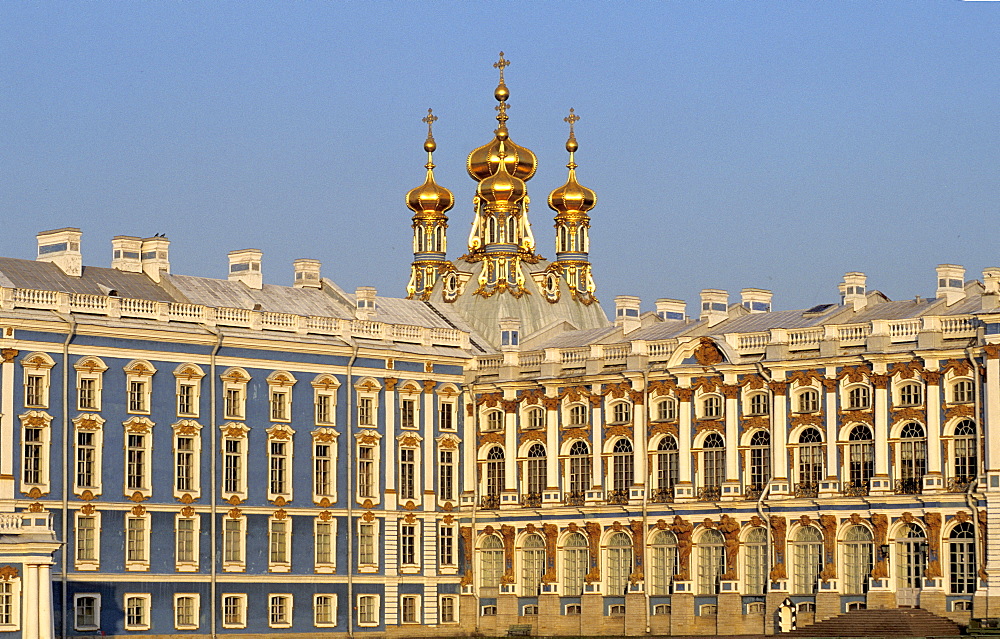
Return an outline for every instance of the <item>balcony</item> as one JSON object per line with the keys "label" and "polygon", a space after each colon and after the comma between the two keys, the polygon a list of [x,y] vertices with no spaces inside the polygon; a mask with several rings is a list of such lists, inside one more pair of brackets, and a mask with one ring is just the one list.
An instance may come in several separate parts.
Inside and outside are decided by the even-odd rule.
{"label": "balcony", "polygon": [[896,480],[894,487],[894,494],[911,495],[920,494],[922,491],[922,482],[920,479],[912,478],[906,479]]}
{"label": "balcony", "polygon": [[794,496],[798,498],[816,498],[819,494],[819,484],[811,482],[800,482],[794,486]]}
{"label": "balcony", "polygon": [[500,508],[500,495],[486,495],[481,498],[481,503],[480,508],[488,510],[496,510]]}
{"label": "balcony", "polygon": [[750,500],[755,501],[759,499],[763,493],[764,488],[764,484],[749,484],[746,488],[744,495],[744,499],[750,501]]}
{"label": "balcony", "polygon": [[711,502],[717,502],[721,500],[721,486],[705,486],[700,488],[697,495],[697,499],[700,501]]}
{"label": "balcony", "polygon": [[584,506],[586,495],[585,491],[570,491],[565,494],[564,503],[569,506]]}
{"label": "balcony", "polygon": [[869,482],[867,481],[852,481],[844,482],[842,493],[845,496],[851,497],[866,496],[869,494]]}
{"label": "balcony", "polygon": [[977,480],[976,476],[956,476],[948,479],[946,490],[949,492],[954,493],[966,492],[973,483]]}
{"label": "balcony", "polygon": [[607,499],[607,503],[613,505],[627,505],[629,502],[629,494],[627,489],[618,489],[609,491]]}
{"label": "balcony", "polygon": [[651,497],[651,501],[654,503],[672,503],[674,500],[674,493],[673,488],[660,488],[653,491]]}
{"label": "balcony", "polygon": [[540,508],[542,503],[542,494],[539,492],[534,492],[521,495],[521,506],[527,508]]}

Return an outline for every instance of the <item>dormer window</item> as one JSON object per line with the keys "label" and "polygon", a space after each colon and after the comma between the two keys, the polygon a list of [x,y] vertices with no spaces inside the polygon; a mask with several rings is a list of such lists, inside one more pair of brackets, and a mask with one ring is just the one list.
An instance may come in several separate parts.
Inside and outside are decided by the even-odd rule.
{"label": "dormer window", "polygon": [[519,330],[503,330],[501,333],[501,346],[519,346]]}
{"label": "dormer window", "polygon": [[366,309],[375,310],[375,301],[371,299],[357,299],[357,309]]}

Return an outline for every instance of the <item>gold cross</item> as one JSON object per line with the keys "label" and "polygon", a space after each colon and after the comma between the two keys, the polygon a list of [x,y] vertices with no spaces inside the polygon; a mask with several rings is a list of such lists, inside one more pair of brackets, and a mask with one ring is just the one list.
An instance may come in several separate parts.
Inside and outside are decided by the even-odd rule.
{"label": "gold cross", "polygon": [[432,127],[433,123],[439,119],[437,116],[434,116],[431,108],[428,108],[428,115],[420,120],[428,125],[428,137],[431,138],[432,136]]}
{"label": "gold cross", "polygon": [[504,84],[504,69],[512,63],[504,58],[504,52],[501,51],[499,55],[499,61],[494,64],[493,67],[499,69],[500,75],[500,84]]}
{"label": "gold cross", "polygon": [[569,123],[570,127],[570,136],[573,137],[574,133],[574,124],[581,119],[576,115],[573,108],[570,108],[568,117],[564,118],[565,122]]}

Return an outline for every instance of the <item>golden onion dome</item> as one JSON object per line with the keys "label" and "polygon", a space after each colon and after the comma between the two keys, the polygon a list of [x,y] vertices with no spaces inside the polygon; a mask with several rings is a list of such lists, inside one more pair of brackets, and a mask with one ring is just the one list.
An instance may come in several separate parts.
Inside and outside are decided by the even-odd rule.
{"label": "golden onion dome", "polygon": [[428,116],[422,120],[428,124],[428,136],[424,144],[424,149],[428,154],[428,161],[425,167],[427,171],[425,182],[420,186],[410,190],[407,194],[406,199],[407,206],[416,213],[432,213],[443,214],[454,206],[454,197],[450,190],[436,184],[433,173],[434,165],[432,159],[432,153],[437,147],[432,135],[431,126],[437,117],[433,115],[432,110],[428,108]]}
{"label": "golden onion dome", "polygon": [[535,174],[537,163],[536,155],[530,150],[507,139],[507,132],[506,127],[501,127],[490,142],[472,151],[469,155],[467,161],[467,172],[475,181],[480,181],[496,173],[500,163],[499,150],[502,142],[507,153],[503,161],[509,174],[522,180],[527,181]]}
{"label": "golden onion dome", "polygon": [[487,204],[513,205],[522,200],[526,192],[526,185],[522,179],[508,171],[505,155],[505,142],[499,142],[498,154],[497,171],[481,180],[477,189],[477,194]]}
{"label": "golden onion dome", "polygon": [[566,183],[552,191],[548,199],[549,206],[558,213],[566,213],[575,212],[584,213],[593,209],[596,203],[596,195],[593,190],[579,184],[576,178],[576,164],[573,156],[578,149],[578,144],[573,129],[575,122],[579,120],[579,116],[575,115],[574,110],[570,108],[570,115],[563,120],[570,124],[570,134],[565,147],[570,155],[567,167],[569,171],[568,179]]}

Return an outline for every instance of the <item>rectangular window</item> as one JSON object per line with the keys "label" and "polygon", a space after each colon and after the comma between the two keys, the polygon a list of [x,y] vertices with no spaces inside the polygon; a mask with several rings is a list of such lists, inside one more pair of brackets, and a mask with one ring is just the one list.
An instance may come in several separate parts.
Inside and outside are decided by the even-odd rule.
{"label": "rectangular window", "polygon": [[129,594],[125,594],[125,630],[145,630],[149,628],[149,617],[150,595],[146,594],[139,595]]}
{"label": "rectangular window", "polygon": [[405,565],[407,564],[412,565],[416,564],[416,547],[417,543],[416,534],[416,526],[406,524],[401,526],[400,531],[400,562]]}
{"label": "rectangular window", "polygon": [[246,624],[246,600],[245,595],[225,595],[222,599],[222,614],[223,618],[222,623],[223,627],[228,628],[243,628]]}
{"label": "rectangular window", "polygon": [[148,569],[149,558],[148,533],[147,520],[143,517],[128,517],[126,521],[126,569],[135,570],[141,570]]}
{"label": "rectangular window", "polygon": [[84,631],[97,630],[99,627],[100,611],[100,596],[96,594],[78,594],[74,596],[74,629]]}
{"label": "rectangular window", "polygon": [[315,420],[317,424],[329,424],[333,422],[332,417],[333,413],[332,408],[332,396],[327,394],[317,394],[315,400]]}
{"label": "rectangular window", "polygon": [[336,625],[336,595],[330,594],[316,594],[314,597],[314,625],[320,627],[330,627]]}
{"label": "rectangular window", "polygon": [[315,525],[314,537],[315,549],[315,562],[318,566],[323,565],[328,566],[334,563],[334,526],[332,522],[317,521]]}
{"label": "rectangular window", "polygon": [[412,399],[404,399],[401,401],[400,412],[400,424],[401,428],[408,428],[410,429],[417,428],[416,417],[416,400]]}
{"label": "rectangular window", "polygon": [[442,430],[454,430],[455,428],[454,420],[455,406],[453,402],[441,402],[439,409],[439,428]]}
{"label": "rectangular window", "polygon": [[126,489],[130,491],[140,491],[147,488],[146,479],[147,453],[146,449],[147,435],[134,433],[126,433]]}
{"label": "rectangular window", "polygon": [[316,497],[333,497],[333,483],[334,471],[332,455],[333,447],[327,443],[316,443],[313,448],[314,456],[314,492]]}
{"label": "rectangular window", "polygon": [[290,520],[270,520],[269,541],[269,560],[270,564],[288,564],[290,555],[289,550],[289,536]]}
{"label": "rectangular window", "polygon": [[23,429],[23,483],[30,485],[43,485],[43,471],[44,437],[43,428],[28,426]]}
{"label": "rectangular window", "polygon": [[181,564],[191,564],[196,563],[196,528],[197,520],[190,518],[178,518],[176,521],[176,563]]}
{"label": "rectangular window", "polygon": [[377,626],[379,622],[379,599],[377,595],[359,595],[357,608],[358,612],[358,625]]}
{"label": "rectangular window", "polygon": [[175,594],[174,604],[175,622],[175,628],[184,630],[197,629],[199,625],[199,595],[195,593]]}
{"label": "rectangular window", "polygon": [[401,615],[403,623],[418,623],[419,621],[418,615],[419,597],[415,595],[405,595],[401,597]]}
{"label": "rectangular window", "polygon": [[96,518],[92,516],[88,516],[78,515],[77,519],[76,534],[76,562],[97,562],[97,549],[96,545],[97,535],[97,529]]}
{"label": "rectangular window", "polygon": [[129,412],[138,413],[144,413],[148,412],[147,399],[147,382],[144,380],[130,380],[128,383],[128,408]]}
{"label": "rectangular window", "polygon": [[289,395],[287,391],[283,390],[273,390],[271,393],[271,421],[285,421],[289,419]]}
{"label": "rectangular window", "polygon": [[359,526],[359,553],[358,557],[359,564],[368,565],[376,565],[375,546],[375,525],[370,523],[361,523]]}
{"label": "rectangular window", "polygon": [[361,446],[358,450],[359,454],[358,469],[358,496],[364,498],[371,498],[375,497],[375,452],[373,447],[367,446]]}
{"label": "rectangular window", "polygon": [[224,444],[223,473],[223,492],[228,494],[237,493],[243,493],[245,490],[243,484],[243,444],[242,440],[236,439],[225,439]]}
{"label": "rectangular window", "polygon": [[269,627],[275,627],[286,628],[291,626],[292,622],[291,614],[292,606],[292,595],[288,594],[276,595],[271,594],[269,598]]}
{"label": "rectangular window", "polygon": [[78,380],[78,409],[82,411],[91,410],[99,410],[99,405],[97,399],[97,379],[92,377],[85,377]]}
{"label": "rectangular window", "polygon": [[195,475],[195,443],[193,437],[180,436],[175,439],[176,457],[176,476],[175,487],[178,492],[189,492],[196,491],[194,479]]}
{"label": "rectangular window", "polygon": [[287,450],[288,446],[286,442],[282,441],[272,441],[269,446],[270,452],[270,493],[274,495],[287,494],[288,490],[287,479],[287,473],[288,459]]}
{"label": "rectangular window", "polygon": [[450,500],[454,500],[454,476],[455,472],[454,457],[454,451],[450,450],[439,450],[438,483],[439,498],[444,501]]}
{"label": "rectangular window", "polygon": [[442,596],[440,600],[439,617],[439,621],[442,623],[453,623],[457,622],[457,608],[455,596]]}
{"label": "rectangular window", "polygon": [[399,463],[399,495],[400,499],[416,499],[416,453],[415,449],[407,448],[401,448],[399,451],[400,458]]}
{"label": "rectangular window", "polygon": [[228,518],[224,520],[223,541],[223,558],[224,564],[228,564],[230,568],[238,569],[243,562],[243,542],[244,538],[243,529],[243,519],[236,519]]}
{"label": "rectangular window", "polygon": [[76,482],[78,490],[97,488],[97,483],[95,473],[97,453],[96,448],[96,433],[89,431],[81,431],[77,433],[76,450]]}
{"label": "rectangular window", "polygon": [[180,416],[193,416],[197,415],[196,402],[196,386],[192,384],[180,383],[177,388],[177,414]]}
{"label": "rectangular window", "polygon": [[358,426],[374,426],[374,399],[370,397],[360,397],[358,404]]}
{"label": "rectangular window", "polygon": [[17,609],[15,605],[19,606],[21,602],[16,600],[16,581],[4,581],[0,583],[0,626],[4,631],[16,630],[10,626],[16,626],[18,621],[17,616]]}
{"label": "rectangular window", "polygon": [[439,528],[439,564],[444,565],[454,565],[455,561],[454,548],[454,528],[451,526],[443,526]]}
{"label": "rectangular window", "polygon": [[26,375],[25,380],[25,406],[32,407],[46,407],[45,396],[45,384],[46,376],[42,375]]}
{"label": "rectangular window", "polygon": [[242,390],[239,388],[227,388],[225,391],[225,417],[228,419],[243,419],[243,409]]}

